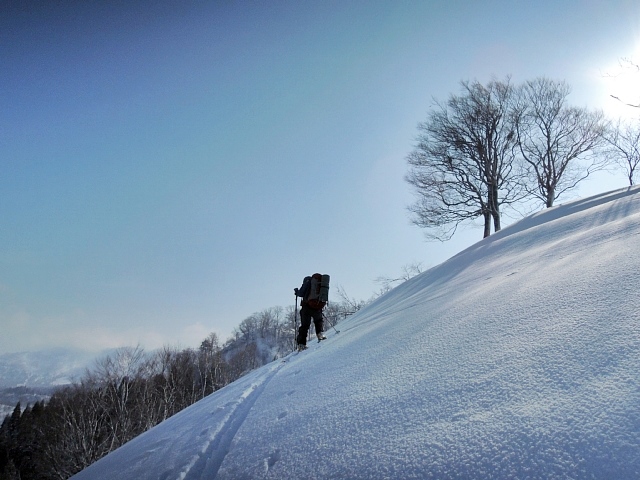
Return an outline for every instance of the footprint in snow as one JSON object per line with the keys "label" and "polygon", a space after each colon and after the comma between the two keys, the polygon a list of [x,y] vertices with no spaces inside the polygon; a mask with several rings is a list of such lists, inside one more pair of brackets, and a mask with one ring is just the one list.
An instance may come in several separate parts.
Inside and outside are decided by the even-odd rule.
{"label": "footprint in snow", "polygon": [[281,457],[280,451],[281,450],[277,449],[275,451],[270,454],[268,458],[265,459],[265,469],[267,473],[278,461],[279,461]]}

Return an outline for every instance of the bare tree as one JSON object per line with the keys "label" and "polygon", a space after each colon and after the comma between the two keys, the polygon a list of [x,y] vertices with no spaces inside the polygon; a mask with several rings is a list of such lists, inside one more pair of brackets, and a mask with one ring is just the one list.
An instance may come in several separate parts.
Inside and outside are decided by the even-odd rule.
{"label": "bare tree", "polygon": [[161,421],[165,420],[174,414],[179,410],[178,402],[179,392],[179,378],[175,378],[178,373],[172,368],[173,360],[178,354],[178,350],[174,347],[166,346],[156,352],[155,356],[157,365],[159,370],[153,378],[153,385],[157,403],[158,415]]}
{"label": "bare tree", "polygon": [[515,175],[515,120],[512,114],[512,103],[514,99],[514,89],[508,78],[504,81],[491,81],[486,86],[476,82],[462,82],[462,95],[451,95],[445,104],[436,102],[436,108],[430,113],[426,122],[419,124],[418,144],[407,158],[411,168],[405,180],[415,188],[418,199],[409,209],[413,214],[413,223],[427,230],[427,237],[440,240],[450,239],[460,223],[482,217],[484,221],[484,237],[490,236],[492,223],[495,232],[501,230],[501,206],[513,204],[521,199],[521,187]]}
{"label": "bare tree", "polygon": [[602,111],[590,111],[585,108],[567,106],[567,98],[571,90],[565,82],[558,82],[545,78],[538,78],[527,82],[519,89],[516,127],[519,150],[522,156],[524,167],[526,173],[524,186],[528,193],[542,201],[547,207],[551,207],[559,196],[574,188],[594,171],[604,166],[604,158],[597,155],[595,151],[602,143],[606,126]]}
{"label": "bare tree", "polygon": [[145,389],[150,365],[149,360],[143,349],[139,346],[134,348],[120,348],[112,355],[97,362],[95,372],[88,378],[100,391],[104,402],[103,409],[109,417],[108,427],[111,444],[108,451],[113,450],[136,436],[144,430],[141,424],[147,424],[147,420],[140,417],[143,411],[140,400],[147,396],[140,393]]}
{"label": "bare tree", "polygon": [[347,293],[342,286],[338,285],[336,289],[337,295],[341,298],[342,302],[332,302],[328,304],[328,315],[332,316],[334,323],[351,315],[362,309],[367,302],[349,297]]}
{"label": "bare tree", "polygon": [[415,261],[402,267],[402,273],[399,277],[395,278],[384,276],[377,277],[374,282],[380,283],[382,287],[379,296],[391,290],[395,284],[406,281],[419,274],[423,272],[422,263]]}
{"label": "bare tree", "polygon": [[222,355],[218,337],[216,333],[212,332],[201,344],[198,352],[196,368],[198,373],[201,392],[201,397],[203,398],[221,387],[221,383]]}
{"label": "bare tree", "polygon": [[640,166],[640,118],[632,122],[624,122],[620,120],[608,130],[605,136],[608,146],[606,151],[608,156],[625,170],[630,185],[634,185],[635,181],[635,176],[638,166]]}
{"label": "bare tree", "polygon": [[51,415],[55,420],[44,427],[47,432],[47,436],[51,441],[44,444],[43,455],[46,460],[46,468],[52,473],[54,478],[65,479],[81,470],[115,449],[118,445],[114,445],[108,415],[105,409],[105,399],[102,391],[87,383],[63,388],[53,396],[48,407]]}

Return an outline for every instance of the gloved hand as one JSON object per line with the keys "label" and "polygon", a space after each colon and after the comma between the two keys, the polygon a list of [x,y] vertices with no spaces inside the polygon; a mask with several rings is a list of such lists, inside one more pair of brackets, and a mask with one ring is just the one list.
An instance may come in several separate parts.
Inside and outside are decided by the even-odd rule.
{"label": "gloved hand", "polygon": [[294,288],[294,292],[297,297],[298,295],[298,288]]}

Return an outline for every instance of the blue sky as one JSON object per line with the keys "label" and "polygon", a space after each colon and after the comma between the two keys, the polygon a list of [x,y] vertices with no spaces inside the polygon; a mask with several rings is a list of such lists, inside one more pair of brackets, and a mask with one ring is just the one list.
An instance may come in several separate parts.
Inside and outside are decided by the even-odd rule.
{"label": "blue sky", "polygon": [[[604,75],[616,69],[619,58],[640,53],[640,5],[633,1],[593,1],[558,2],[456,1],[92,2],[4,2],[0,13],[0,353],[56,346],[73,346],[94,349],[140,343],[149,349],[166,344],[194,347],[212,330],[224,338],[247,316],[268,307],[293,305],[292,291],[309,272],[330,273],[333,297],[339,285],[352,297],[367,299],[379,288],[374,278],[399,274],[402,266],[419,260],[426,267],[436,265],[481,238],[481,230],[469,228],[445,244],[424,242],[423,232],[410,225],[406,208],[413,196],[403,178],[418,123],[425,119],[433,100],[457,92],[460,80],[513,77],[516,82],[544,75],[571,83],[574,104],[602,108],[611,115],[629,114],[608,97],[620,81]],[[580,196],[626,185],[623,175],[604,175],[583,185]]]}

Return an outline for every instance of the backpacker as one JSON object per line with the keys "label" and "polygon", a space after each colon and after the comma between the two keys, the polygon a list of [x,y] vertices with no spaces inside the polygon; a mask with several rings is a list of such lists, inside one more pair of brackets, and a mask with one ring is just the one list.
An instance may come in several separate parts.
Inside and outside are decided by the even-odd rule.
{"label": "backpacker", "polygon": [[328,298],[330,275],[323,275],[316,273],[311,276],[310,283],[309,292],[306,300],[309,306],[314,309],[322,309],[328,301]]}

